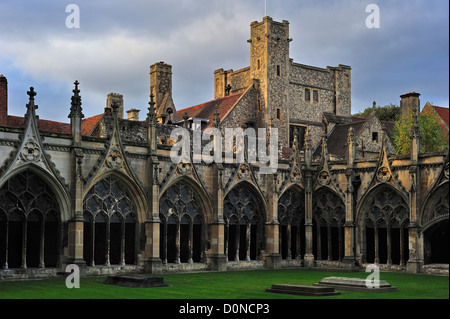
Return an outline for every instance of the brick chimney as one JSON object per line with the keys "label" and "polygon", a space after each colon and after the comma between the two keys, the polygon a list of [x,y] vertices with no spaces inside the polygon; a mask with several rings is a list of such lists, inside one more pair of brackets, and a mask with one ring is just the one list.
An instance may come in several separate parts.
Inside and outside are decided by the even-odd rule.
{"label": "brick chimney", "polygon": [[139,121],[139,112],[141,111],[134,108],[131,109],[125,112],[127,112],[127,119],[133,121]]}
{"label": "brick chimney", "polygon": [[0,75],[0,126],[4,126],[7,125],[8,106],[7,101],[8,96],[7,85],[7,81],[6,77],[1,74]]}
{"label": "brick chimney", "polygon": [[405,118],[409,117],[410,111],[414,110],[418,116],[420,113],[420,101],[419,96],[422,94],[417,93],[413,91],[413,92],[408,93],[400,96],[401,98],[400,107],[401,119],[405,119]]}
{"label": "brick chimney", "polygon": [[123,119],[123,114],[124,104],[123,97],[121,94],[115,93],[109,93],[107,96],[107,100],[106,107],[112,114],[112,106],[113,102],[119,103],[117,104],[119,105],[118,112],[118,117],[119,119]]}

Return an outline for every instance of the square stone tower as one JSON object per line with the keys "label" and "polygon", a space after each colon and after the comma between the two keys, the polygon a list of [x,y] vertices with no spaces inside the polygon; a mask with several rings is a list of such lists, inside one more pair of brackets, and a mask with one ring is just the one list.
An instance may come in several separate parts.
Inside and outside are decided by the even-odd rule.
{"label": "square stone tower", "polygon": [[289,22],[284,20],[280,22],[273,21],[271,17],[264,17],[262,22],[255,22],[251,23],[251,37],[249,41],[251,45],[250,56],[250,73],[251,77],[259,82],[260,91],[262,96],[261,107],[258,113],[258,127],[265,127],[271,123],[278,128],[278,138],[285,146],[288,142],[289,136],[289,119],[288,104],[289,68],[290,64],[289,57],[289,44],[291,40],[289,37]]}

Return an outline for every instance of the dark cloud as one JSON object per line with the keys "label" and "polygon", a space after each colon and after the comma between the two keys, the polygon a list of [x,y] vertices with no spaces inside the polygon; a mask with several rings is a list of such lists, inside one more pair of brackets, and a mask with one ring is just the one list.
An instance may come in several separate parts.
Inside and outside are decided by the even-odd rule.
{"label": "dark cloud", "polygon": [[[81,13],[80,29],[66,29],[65,3],[50,1],[12,1],[0,4],[0,72],[8,77],[10,94],[25,94],[27,87],[34,85],[39,91],[41,118],[66,121],[72,86],[75,79],[79,79],[86,116],[90,116],[103,111],[108,92],[123,93],[126,106],[146,109],[149,95],[149,65],[159,61],[165,61],[173,66],[173,93],[176,106],[182,108],[201,103],[213,98],[213,71],[219,68],[238,69],[249,65],[249,44],[250,22],[263,19],[264,11],[264,0],[239,1],[192,0],[112,1],[76,1]],[[448,107],[448,2],[440,0],[426,1],[365,1],[355,0],[327,1],[269,0],[268,14],[278,21],[286,20],[290,21],[291,55],[295,62],[322,67],[344,64],[352,66],[352,86],[353,112],[371,105],[374,99],[381,105],[399,102],[399,95],[413,90],[422,93],[423,104],[426,100]],[[365,27],[366,5],[375,3],[380,7],[381,29],[369,29]],[[21,99],[10,96],[11,113],[22,115],[24,111]]]}

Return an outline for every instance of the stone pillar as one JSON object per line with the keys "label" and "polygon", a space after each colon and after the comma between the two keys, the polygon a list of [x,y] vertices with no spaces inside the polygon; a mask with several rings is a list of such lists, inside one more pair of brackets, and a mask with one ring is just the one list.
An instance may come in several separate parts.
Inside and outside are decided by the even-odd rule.
{"label": "stone pillar", "polygon": [[355,179],[354,166],[354,162],[356,158],[356,144],[354,140],[354,133],[353,128],[350,128],[348,132],[347,143],[348,149],[347,170],[346,175],[347,179],[346,198],[345,207],[346,211],[345,213],[344,236],[345,236],[344,257],[342,261],[343,265],[349,268],[354,268],[356,259],[355,252],[355,227],[354,214],[356,205],[355,202],[358,186],[359,188],[360,181]]}
{"label": "stone pillar", "polygon": [[275,269],[280,267],[281,256],[279,250],[280,243],[279,234],[279,224],[277,216],[278,214],[278,199],[277,180],[278,176],[276,173],[272,175],[267,175],[267,187],[269,191],[267,192],[269,195],[267,216],[266,221],[266,246],[264,258],[266,263],[266,267],[269,268]]}
{"label": "stone pillar", "polygon": [[[416,273],[420,272],[424,261],[419,257],[423,255],[423,245],[420,245],[420,226],[418,218],[419,211],[418,194],[418,185],[420,180],[418,163],[420,150],[420,134],[417,115],[420,104],[412,106],[416,108],[413,112],[413,126],[411,130],[411,161],[412,165],[409,170],[410,180],[409,199],[410,215],[409,238],[409,259],[406,266],[406,272]],[[419,99],[415,95],[414,98]]]}
{"label": "stone pillar", "polygon": [[312,210],[312,171],[308,169],[305,169],[305,214],[305,245],[304,266],[307,268],[313,268],[315,265],[314,261],[313,248],[313,233]]}
{"label": "stone pillar", "polygon": [[210,225],[211,239],[211,247],[207,256],[207,261],[210,265],[211,270],[224,271],[227,269],[227,251],[225,248],[225,225],[223,217],[223,199],[224,201],[222,180],[223,178],[223,168],[221,164],[213,163],[213,220]]}
{"label": "stone pillar", "polygon": [[313,251],[313,235],[312,206],[312,187],[313,172],[311,167],[312,161],[312,154],[311,139],[309,135],[309,128],[308,126],[305,136],[304,150],[305,164],[304,174],[305,192],[305,248],[304,263],[304,267],[309,268],[313,268],[315,265]]}
{"label": "stone pillar", "polygon": [[145,228],[146,240],[144,252],[144,272],[153,274],[162,272],[163,264],[160,255],[160,231],[159,204],[159,163],[156,156],[150,156],[149,165],[151,172],[150,194],[149,198],[151,203],[146,221],[145,222]]}
{"label": "stone pillar", "polygon": [[84,222],[83,217],[83,168],[84,152],[82,146],[82,119],[84,116],[82,112],[80,90],[78,89],[79,81],[74,81],[75,86],[71,100],[71,111],[69,115],[70,120],[72,140],[71,169],[72,183],[71,187],[72,205],[71,220],[68,221],[68,256],[61,262],[62,270],[65,270],[67,264],[75,264],[79,267],[81,275],[85,274],[85,269],[86,263],[83,256]]}

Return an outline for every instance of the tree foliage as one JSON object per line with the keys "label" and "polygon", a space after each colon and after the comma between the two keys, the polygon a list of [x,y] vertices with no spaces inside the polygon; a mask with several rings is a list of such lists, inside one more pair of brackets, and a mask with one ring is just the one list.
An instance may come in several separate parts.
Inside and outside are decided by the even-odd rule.
{"label": "tree foliage", "polygon": [[[382,121],[390,121],[394,122],[400,119],[400,107],[397,105],[391,103],[391,104],[381,107],[379,106],[375,107],[375,112],[378,118]],[[373,107],[368,107],[362,112],[354,114],[354,116],[363,117],[367,118],[371,115],[373,111]]]}
{"label": "tree foliage", "polygon": [[[440,152],[448,149],[447,139],[442,131],[437,118],[431,113],[421,113],[418,117],[418,125],[421,138],[420,143],[420,153],[435,152]],[[406,119],[399,119],[395,121],[394,132],[392,138],[397,154],[409,154],[411,151],[411,131],[413,124],[413,114],[412,111]]]}

